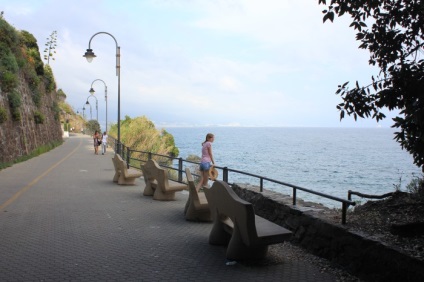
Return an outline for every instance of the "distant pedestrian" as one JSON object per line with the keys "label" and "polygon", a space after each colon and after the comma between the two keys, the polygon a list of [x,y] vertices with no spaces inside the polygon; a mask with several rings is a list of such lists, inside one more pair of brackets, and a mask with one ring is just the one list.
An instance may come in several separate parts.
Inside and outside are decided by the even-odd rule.
{"label": "distant pedestrian", "polygon": [[214,136],[212,133],[208,133],[205,140],[202,144],[202,154],[200,166],[201,177],[200,181],[197,185],[196,189],[199,191],[201,187],[207,187],[208,183],[209,175],[209,171],[211,167],[211,163],[215,164],[212,152],[212,143],[214,140]]}
{"label": "distant pedestrian", "polygon": [[102,154],[103,156],[106,152],[107,144],[107,140],[108,136],[106,131],[105,131],[102,136]]}
{"label": "distant pedestrian", "polygon": [[100,138],[99,132],[96,130],[93,136],[94,147],[94,151],[96,152],[94,152],[97,156],[98,152],[98,148],[100,144],[99,144],[101,139]]}

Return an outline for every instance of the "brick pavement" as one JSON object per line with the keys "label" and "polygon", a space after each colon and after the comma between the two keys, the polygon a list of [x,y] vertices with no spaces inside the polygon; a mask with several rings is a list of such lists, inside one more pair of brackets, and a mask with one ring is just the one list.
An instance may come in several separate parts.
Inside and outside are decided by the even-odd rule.
{"label": "brick pavement", "polygon": [[67,138],[63,145],[43,155],[0,171],[0,281],[236,281],[336,281],[335,277],[328,273],[321,273],[317,267],[304,261],[287,259],[283,254],[270,254],[267,263],[241,263],[231,266],[225,265],[225,247],[208,245],[208,235],[211,227],[211,223],[196,223],[184,221],[183,211],[188,193],[177,193],[176,201],[166,202],[153,201],[151,197],[145,197],[141,194],[145,183],[140,178],[135,186],[120,186],[112,182],[114,171],[111,159],[114,152],[110,151],[105,155],[94,155],[91,137],[77,135]]}

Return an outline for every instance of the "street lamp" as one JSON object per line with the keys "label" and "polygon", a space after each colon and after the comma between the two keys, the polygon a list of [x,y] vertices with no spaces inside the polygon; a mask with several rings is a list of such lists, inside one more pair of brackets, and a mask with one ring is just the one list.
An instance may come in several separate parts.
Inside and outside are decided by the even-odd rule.
{"label": "street lamp", "polygon": [[90,120],[92,120],[92,109],[91,105],[88,101],[88,99],[85,104],[90,106]]}
{"label": "street lamp", "polygon": [[90,38],[88,48],[86,52],[86,53],[82,56],[86,58],[88,62],[91,62],[96,56],[91,48],[91,42],[94,37],[99,34],[106,34],[112,37],[114,40],[116,44],[116,74],[118,77],[118,120],[117,125],[118,129],[117,136],[117,148],[116,153],[120,154],[121,141],[120,136],[120,48],[118,45],[117,41],[114,36],[109,33],[105,32],[99,32],[95,34]]}
{"label": "street lamp", "polygon": [[[83,106],[82,109],[83,110],[82,114],[84,121],[85,119],[85,106]],[[79,113],[79,111],[78,110],[82,108],[78,108],[77,113],[78,115]]]}
{"label": "street lamp", "polygon": [[98,122],[98,102],[97,98],[93,95],[89,95],[91,96],[88,96],[86,104],[89,104],[88,100],[90,97],[94,97],[96,101],[96,119]]}
{"label": "street lamp", "polygon": [[94,82],[99,81],[103,82],[103,83],[105,87],[105,93],[106,109],[106,128],[105,126],[107,133],[108,131],[107,127],[108,123],[108,115],[107,110],[108,112],[107,97],[107,87],[106,83],[102,80],[101,79],[97,79],[92,82],[91,87],[89,91],[90,94],[93,95],[94,95],[95,91],[93,88],[93,86]]}
{"label": "street lamp", "polygon": [[79,110],[82,109],[83,111],[83,118],[86,118],[84,116],[84,112],[85,108],[78,108],[76,113],[79,114],[80,114]]}

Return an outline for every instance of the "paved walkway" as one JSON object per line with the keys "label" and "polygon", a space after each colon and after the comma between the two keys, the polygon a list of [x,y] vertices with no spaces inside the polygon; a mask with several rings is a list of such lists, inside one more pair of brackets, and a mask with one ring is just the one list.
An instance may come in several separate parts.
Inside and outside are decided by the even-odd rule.
{"label": "paved walkway", "polygon": [[225,265],[225,247],[208,245],[208,235],[212,224],[187,222],[184,218],[183,211],[188,193],[177,193],[176,201],[166,202],[153,201],[151,197],[142,196],[144,181],[138,179],[135,186],[120,186],[112,182],[114,171],[111,159],[114,153],[110,151],[105,155],[94,155],[91,137],[76,135],[66,139],[63,145],[43,155],[0,171],[0,281],[237,281],[336,281],[335,277],[327,273],[321,273],[317,267],[306,262],[285,258],[283,254],[277,254],[280,258],[271,263],[245,264],[241,263],[231,266]]}

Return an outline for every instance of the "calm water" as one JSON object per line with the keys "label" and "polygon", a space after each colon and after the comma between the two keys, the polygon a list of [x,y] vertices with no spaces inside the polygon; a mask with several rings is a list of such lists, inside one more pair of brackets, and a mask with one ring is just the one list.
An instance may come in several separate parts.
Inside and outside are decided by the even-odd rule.
{"label": "calm water", "polygon": [[[347,190],[353,190],[369,194],[381,194],[394,191],[394,185],[400,183],[403,190],[414,176],[421,175],[420,169],[413,164],[412,157],[393,140],[393,129],[374,128],[274,128],[210,127],[206,128],[166,128],[174,136],[176,144],[180,151],[180,157],[185,159],[190,155],[200,155],[201,145],[207,132],[215,133],[215,141],[213,145],[213,151],[216,164],[221,167],[226,167],[268,177],[277,180],[343,198],[347,198]],[[253,185],[259,185],[259,179],[234,173],[229,173],[229,183],[249,183]],[[315,202],[319,202],[331,207],[340,207],[339,203],[299,191],[298,197]],[[269,182],[264,182],[265,188],[291,195],[292,189]]]}

